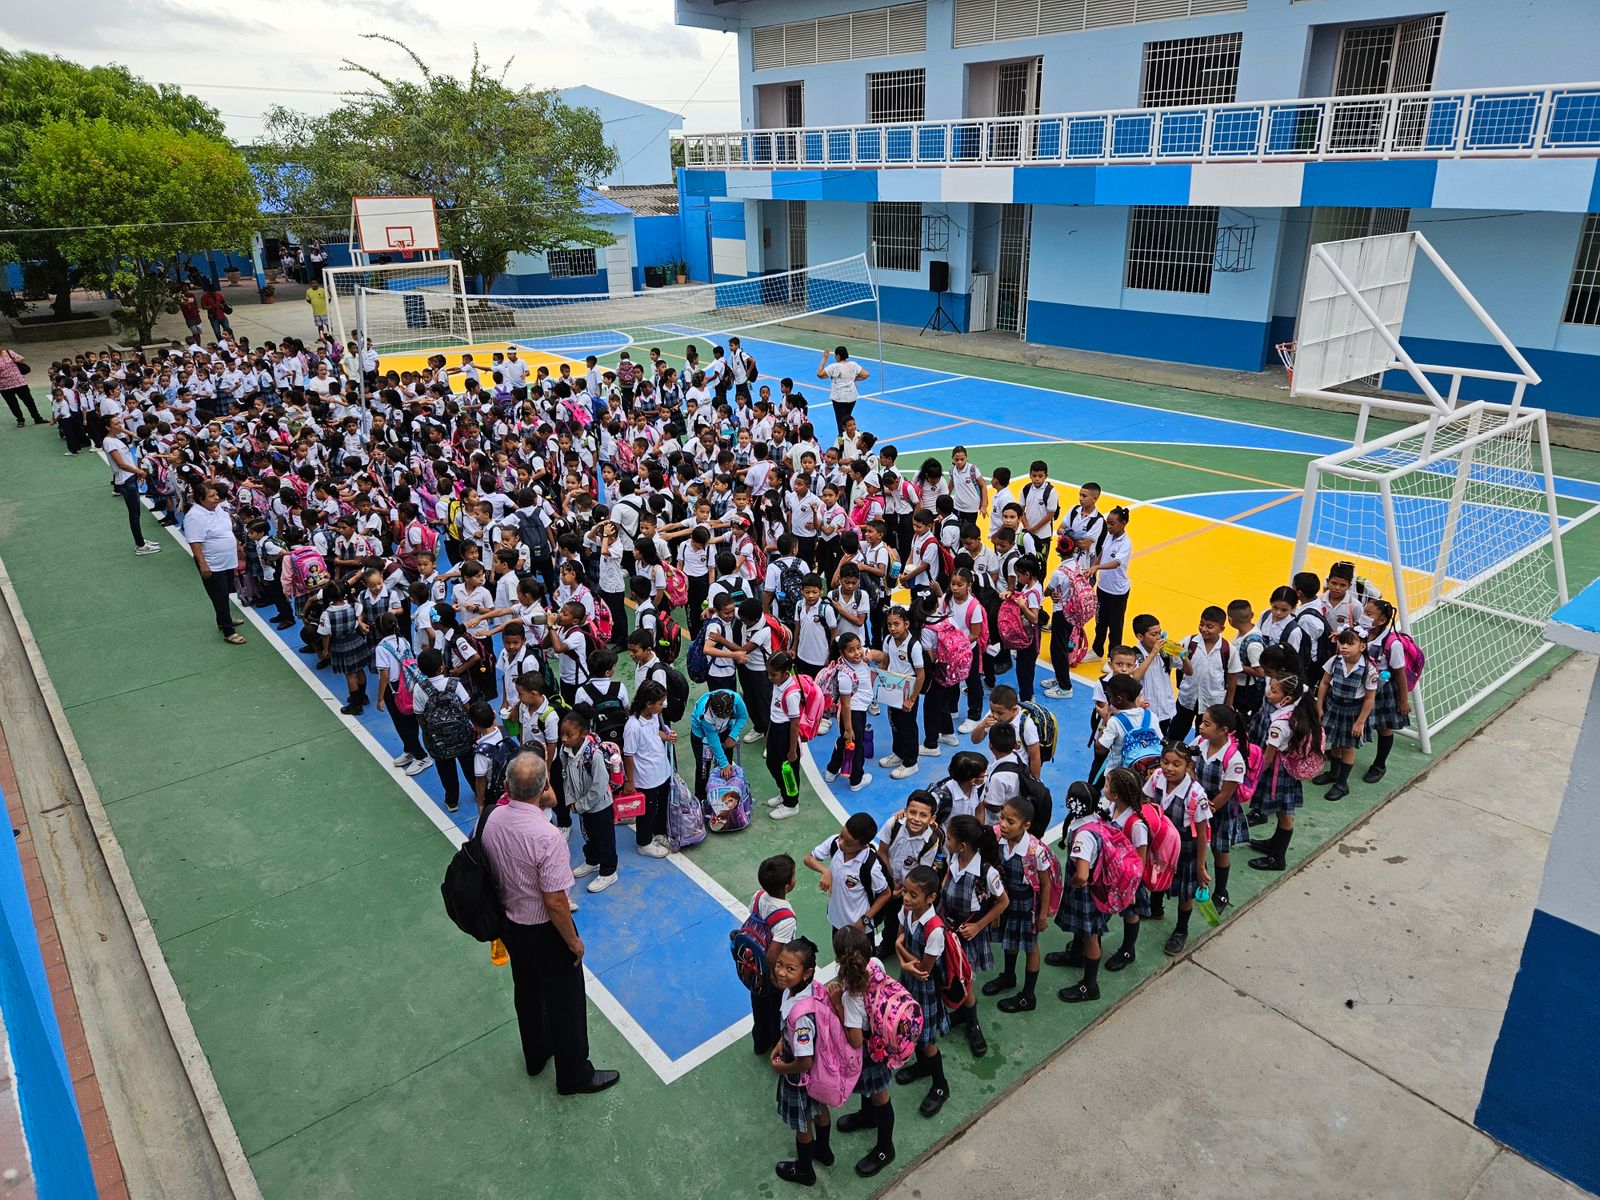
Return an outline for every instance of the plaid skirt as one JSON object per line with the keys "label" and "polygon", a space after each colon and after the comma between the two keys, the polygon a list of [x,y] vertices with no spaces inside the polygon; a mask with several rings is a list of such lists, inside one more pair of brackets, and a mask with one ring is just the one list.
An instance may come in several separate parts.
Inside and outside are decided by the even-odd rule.
{"label": "plaid skirt", "polygon": [[1352,735],[1351,728],[1359,714],[1364,698],[1353,702],[1337,697],[1330,691],[1325,707],[1322,723],[1325,748],[1329,750],[1358,747],[1366,742],[1373,733],[1373,722],[1370,714],[1361,735]]}
{"label": "plaid skirt", "polygon": [[1275,760],[1272,767],[1264,770],[1256,792],[1258,811],[1268,815],[1291,813],[1303,804],[1302,782],[1291,775],[1280,760]]}
{"label": "plaid skirt", "polygon": [[354,611],[342,610],[330,615],[331,633],[329,639],[329,657],[332,670],[340,675],[372,670],[373,650],[365,635],[360,632]]}
{"label": "plaid skirt", "polygon": [[1198,866],[1197,855],[1198,839],[1188,836],[1186,830],[1180,830],[1181,843],[1180,854],[1168,894],[1180,900],[1194,899],[1198,885]]}
{"label": "plaid skirt", "polygon": [[1065,890],[1055,920],[1056,927],[1071,935],[1096,936],[1103,934],[1109,926],[1109,914],[1100,911],[1094,904],[1088,887],[1079,888],[1068,886]]}
{"label": "plaid skirt", "polygon": [[950,1029],[949,1016],[939,992],[937,962],[935,970],[928,980],[918,980],[903,971],[899,979],[908,992],[921,1006],[923,1017],[923,1025],[918,1044],[927,1045],[934,1043]]}
{"label": "plaid skirt", "polygon": [[1029,900],[1020,904],[1014,895],[999,921],[990,926],[992,943],[998,943],[1005,952],[1022,953],[1031,952],[1037,945],[1036,918],[1030,893]]}
{"label": "plaid skirt", "polygon": [[1148,919],[1153,917],[1153,907],[1151,891],[1142,884],[1137,889],[1134,902],[1122,915]]}
{"label": "plaid skirt", "polygon": [[823,1108],[812,1098],[803,1086],[796,1084],[791,1076],[779,1076],[777,1083],[777,1112],[784,1123],[795,1132],[808,1132],[814,1119]]}
{"label": "plaid skirt", "polygon": [[879,1063],[872,1060],[870,1056],[864,1054],[862,1070],[852,1094],[868,1097],[887,1091],[893,1078],[893,1072],[886,1063]]}
{"label": "plaid skirt", "polygon": [[1368,727],[1371,731],[1392,732],[1409,727],[1411,723],[1410,716],[1401,714],[1398,705],[1398,688],[1403,686],[1404,671],[1395,672],[1389,681],[1381,681],[1374,695],[1374,708]]}
{"label": "plaid skirt", "polygon": [[1228,853],[1233,846],[1245,843],[1249,840],[1249,824],[1244,810],[1241,805],[1230,803],[1223,814],[1214,814],[1211,824],[1211,849],[1214,854]]}
{"label": "plaid skirt", "polygon": [[988,930],[979,933],[975,940],[962,939],[963,946],[975,973],[981,973],[991,970],[995,964],[992,940]]}

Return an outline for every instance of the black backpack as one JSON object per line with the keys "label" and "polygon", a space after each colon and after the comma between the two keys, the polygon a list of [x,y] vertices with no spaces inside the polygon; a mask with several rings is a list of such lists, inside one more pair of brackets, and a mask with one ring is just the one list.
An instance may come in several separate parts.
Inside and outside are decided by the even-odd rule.
{"label": "black backpack", "polygon": [[422,739],[431,758],[440,763],[443,771],[445,761],[469,753],[476,743],[476,735],[455,686],[447,685],[443,690],[434,688],[431,683],[425,683],[427,702],[422,714],[420,725]]}
{"label": "black backpack", "polygon": [[484,799],[486,804],[494,804],[505,791],[507,770],[511,761],[521,750],[520,745],[508,737],[502,737],[501,742],[476,747],[477,753],[483,754],[489,761],[489,771],[485,778]]}
{"label": "black backpack", "polygon": [[1007,771],[1015,774],[1018,779],[1019,795],[1029,801],[1035,813],[1029,831],[1041,839],[1050,825],[1053,808],[1053,799],[1047,786],[1039,779],[1031,774],[1019,763],[1011,761],[999,764],[990,770],[990,776]]}
{"label": "black backpack", "polygon": [[[602,741],[621,745],[629,711],[623,699],[623,688],[621,684],[611,680],[594,680],[589,684],[581,703],[588,703],[592,709],[591,728],[595,735]],[[602,682],[611,684],[607,694],[591,701],[587,699]]]}
{"label": "black backpack", "polygon": [[[1294,615],[1279,636],[1278,644],[1293,651],[1297,655],[1299,666],[1297,673],[1303,682],[1315,689],[1324,675],[1323,664],[1336,652],[1330,625],[1322,613],[1314,609],[1307,609]],[[1309,636],[1301,623],[1307,617],[1313,618],[1321,630],[1316,636]],[[1289,639],[1297,628],[1302,632],[1298,649],[1291,646]]]}
{"label": "black backpack", "polygon": [[497,806],[490,804],[485,806],[472,835],[457,851],[448,866],[440,888],[446,913],[459,929],[480,942],[488,942],[503,935],[506,923],[504,909],[494,872],[482,843],[482,835],[487,819]]}
{"label": "black backpack", "polygon": [[681,721],[685,713],[690,692],[690,683],[687,677],[675,667],[669,664],[664,666],[667,694],[667,700],[664,710],[664,716],[669,723],[674,725]]}
{"label": "black backpack", "polygon": [[793,624],[795,608],[802,598],[801,591],[808,569],[801,559],[790,557],[779,562],[778,589],[775,599],[775,606],[780,620],[786,624]]}

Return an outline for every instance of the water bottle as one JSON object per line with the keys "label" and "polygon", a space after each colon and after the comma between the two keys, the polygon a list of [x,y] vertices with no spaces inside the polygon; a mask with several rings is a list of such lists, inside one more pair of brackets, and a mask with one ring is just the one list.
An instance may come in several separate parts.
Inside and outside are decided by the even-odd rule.
{"label": "water bottle", "polygon": [[786,800],[797,800],[799,790],[793,764],[787,760],[782,764],[781,773],[781,779],[784,796]]}
{"label": "water bottle", "polygon": [[1215,927],[1220,924],[1221,916],[1211,898],[1210,890],[1205,887],[1198,887],[1195,896],[1196,908],[1209,927]]}

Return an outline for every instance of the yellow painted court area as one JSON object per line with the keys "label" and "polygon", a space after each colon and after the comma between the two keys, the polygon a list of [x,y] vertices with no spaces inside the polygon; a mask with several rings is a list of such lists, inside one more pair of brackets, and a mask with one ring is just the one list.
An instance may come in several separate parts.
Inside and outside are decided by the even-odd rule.
{"label": "yellow painted court area", "polygon": [[[486,391],[492,384],[491,372],[494,352],[505,352],[510,343],[506,341],[494,341],[465,346],[386,354],[380,356],[379,368],[381,373],[393,370],[400,372],[419,372],[427,366],[430,356],[443,355],[447,368],[458,369],[463,363],[465,355],[471,355]],[[519,358],[529,365],[530,377],[542,365],[553,375],[557,374],[561,363],[568,362],[575,372],[583,370],[582,361],[518,346]],[[465,376],[453,374],[449,377],[452,390],[458,392],[465,391]]]}

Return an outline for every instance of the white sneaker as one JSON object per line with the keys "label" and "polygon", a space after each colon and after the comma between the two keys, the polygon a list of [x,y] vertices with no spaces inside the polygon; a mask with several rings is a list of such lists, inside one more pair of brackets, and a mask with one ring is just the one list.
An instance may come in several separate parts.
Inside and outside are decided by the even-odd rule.
{"label": "white sneaker", "polygon": [[1091,651],[1081,660],[1086,663],[1100,661],[1102,656],[1098,653]]}
{"label": "white sneaker", "polygon": [[835,771],[825,771],[824,776],[825,780],[830,783],[834,781],[839,777],[839,773]]}
{"label": "white sneaker", "polygon": [[1044,681],[1040,685],[1040,689],[1048,693],[1054,690],[1059,690],[1059,680],[1053,677]]}
{"label": "white sneaker", "polygon": [[745,733],[741,739],[742,744],[752,744],[761,740],[762,736],[759,732],[752,728]]}
{"label": "white sneaker", "polygon": [[587,885],[586,891],[590,893],[597,893],[602,892],[614,884],[618,878],[618,874],[614,873],[610,875],[599,875]]}
{"label": "white sneaker", "polygon": [[940,735],[939,741],[941,744],[949,746],[959,746],[959,739],[953,734]]}
{"label": "white sneaker", "polygon": [[653,844],[661,847],[666,850],[669,855],[673,852],[673,847],[669,839],[663,835],[657,835],[653,840]]}
{"label": "white sneaker", "polygon": [[880,715],[881,708],[879,703],[875,699],[869,706],[869,714],[873,716]]}
{"label": "white sneaker", "polygon": [[853,784],[850,789],[854,793],[862,790],[872,783],[873,776],[869,773],[863,775],[859,783]]}
{"label": "white sneaker", "polygon": [[409,766],[415,761],[409,753],[404,753],[391,759],[391,765],[396,768],[404,768]]}
{"label": "white sneaker", "polygon": [[770,809],[774,809],[780,806],[784,803],[784,799],[780,794],[771,798],[766,802],[766,806]]}
{"label": "white sneaker", "polygon": [[821,736],[830,732],[832,727],[832,720],[828,718],[823,718],[819,723],[817,729],[817,736]]}
{"label": "white sneaker", "polygon": [[971,733],[978,727],[979,723],[977,720],[967,719],[959,726],[957,731],[959,734],[966,735]]}
{"label": "white sneaker", "polygon": [[415,776],[430,768],[433,764],[430,757],[425,756],[419,759],[414,759],[405,769],[406,776]]}
{"label": "white sneaker", "polygon": [[799,811],[798,805],[793,806],[780,806],[771,810],[770,817],[775,820],[783,820],[788,819],[797,815]]}
{"label": "white sneaker", "polygon": [[643,856],[655,858],[666,858],[670,852],[666,846],[658,841],[652,841],[651,843],[637,847],[637,853]]}
{"label": "white sneaker", "polygon": [[898,780],[908,778],[916,774],[919,768],[914,765],[902,765],[895,768],[891,773],[891,778]]}
{"label": "white sneaker", "polygon": [[596,873],[599,869],[597,865],[584,862],[573,868],[572,872],[575,879],[580,879]]}
{"label": "white sneaker", "polygon": [[918,746],[919,758],[941,758],[942,752],[936,744],[934,747]]}
{"label": "white sneaker", "polygon": [[569,909],[571,913],[577,913],[580,909],[580,904],[569,895]]}
{"label": "white sneaker", "polygon": [[570,844],[573,828],[572,824],[564,827],[559,827],[563,837],[564,841]]}
{"label": "white sneaker", "polygon": [[878,765],[882,768],[890,768],[899,763],[899,756],[892,753],[881,757],[878,761]]}
{"label": "white sneaker", "polygon": [[147,541],[135,549],[134,553],[137,555],[148,555],[157,553],[162,550],[162,546],[158,543],[151,542]]}

